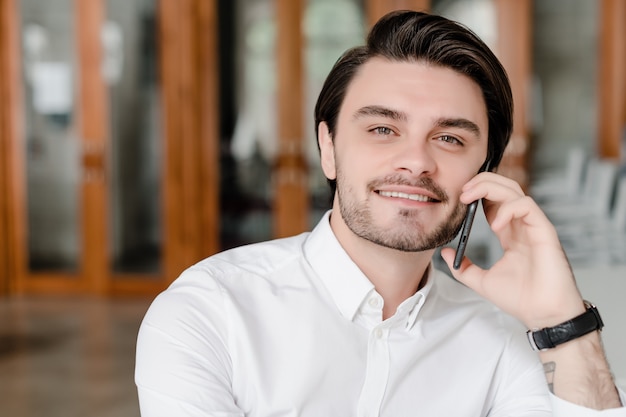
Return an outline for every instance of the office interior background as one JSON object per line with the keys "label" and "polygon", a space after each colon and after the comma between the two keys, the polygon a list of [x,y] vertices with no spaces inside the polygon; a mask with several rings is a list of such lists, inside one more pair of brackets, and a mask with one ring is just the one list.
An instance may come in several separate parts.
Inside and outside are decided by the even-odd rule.
{"label": "office interior background", "polygon": [[[626,0],[0,0],[0,313],[0,414],[10,416],[137,416],[139,412],[133,383],[134,343],[139,323],[152,298],[190,265],[214,253],[239,245],[309,231],[329,205],[328,187],[319,167],[312,113],[315,100],[329,68],[346,48],[362,43],[367,30],[378,17],[393,9],[429,10],[459,20],[475,31],[491,46],[507,68],[515,97],[515,131],[499,172],[519,181],[539,202],[556,225],[585,297],[597,303],[606,320],[605,344],[618,384],[626,389],[626,312],[622,302],[626,289]],[[499,248],[485,221],[478,219],[468,254],[486,266],[498,258]]]}

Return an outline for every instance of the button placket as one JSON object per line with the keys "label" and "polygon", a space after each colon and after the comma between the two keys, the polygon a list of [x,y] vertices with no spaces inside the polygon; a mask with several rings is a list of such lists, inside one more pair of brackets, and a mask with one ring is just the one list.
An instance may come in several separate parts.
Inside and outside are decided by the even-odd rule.
{"label": "button placket", "polygon": [[357,414],[359,417],[370,416],[374,417],[379,415],[380,410],[385,391],[388,383],[390,362],[388,340],[389,331],[388,324],[382,325],[382,324],[373,328],[370,334],[368,345],[368,355],[366,375],[362,391],[360,396]]}

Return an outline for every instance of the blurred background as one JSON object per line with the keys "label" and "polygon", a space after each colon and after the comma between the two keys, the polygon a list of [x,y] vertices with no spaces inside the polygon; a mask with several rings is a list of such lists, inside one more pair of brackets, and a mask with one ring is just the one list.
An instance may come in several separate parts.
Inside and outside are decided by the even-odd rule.
{"label": "blurred background", "polygon": [[[135,337],[140,321],[152,298],[190,265],[222,249],[310,230],[330,204],[327,184],[320,170],[312,115],[316,97],[331,66],[345,49],[363,42],[367,30],[376,19],[392,9],[430,10],[465,23],[490,45],[508,70],[515,98],[515,130],[499,172],[519,181],[538,201],[555,224],[585,297],[598,304],[606,322],[605,343],[619,384],[626,388],[626,311],[622,302],[626,285],[626,0],[0,0],[0,353],[0,416],[139,416],[133,379]],[[483,218],[477,218],[468,253],[477,263],[489,266],[502,252]]]}

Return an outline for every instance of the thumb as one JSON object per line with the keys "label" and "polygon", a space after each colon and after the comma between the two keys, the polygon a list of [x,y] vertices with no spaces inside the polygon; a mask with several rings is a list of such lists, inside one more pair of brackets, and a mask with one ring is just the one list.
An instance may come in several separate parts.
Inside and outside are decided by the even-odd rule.
{"label": "thumb", "polygon": [[459,269],[454,269],[453,266],[456,250],[449,247],[441,248],[441,256],[447,265],[453,277],[457,280],[475,291],[480,293],[480,277],[484,271],[476,265],[468,258],[464,256],[460,265]]}

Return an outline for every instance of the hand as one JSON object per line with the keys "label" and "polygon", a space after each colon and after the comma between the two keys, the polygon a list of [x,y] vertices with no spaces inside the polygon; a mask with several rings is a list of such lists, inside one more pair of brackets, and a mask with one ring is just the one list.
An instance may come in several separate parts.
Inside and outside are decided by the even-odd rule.
{"label": "hand", "polygon": [[[488,270],[482,270],[465,257],[458,271],[452,268],[455,252],[452,248],[442,248],[442,256],[450,268],[454,277],[493,303],[504,311],[516,317],[530,329],[551,327],[573,318],[584,312],[584,305],[565,254],[562,249],[555,229],[534,201],[524,194],[520,186],[512,180],[493,173],[480,173],[464,186],[460,199],[465,205],[482,197],[487,220],[504,249],[504,256]],[[621,407],[620,400],[604,353],[598,332],[594,332],[539,354],[541,361],[550,365],[549,384],[554,394],[568,401],[590,408],[603,409]]]}
{"label": "hand", "polygon": [[467,204],[482,197],[488,223],[500,242],[504,251],[504,256],[486,271],[475,265],[468,258],[464,259],[459,270],[453,270],[452,265],[455,252],[453,248],[442,248],[442,256],[450,268],[454,277],[506,312],[516,317],[530,329],[554,326],[585,312],[581,295],[576,285],[569,263],[561,246],[555,229],[535,202],[527,196],[515,181],[493,173],[481,173],[468,182],[463,188],[460,201]]}

